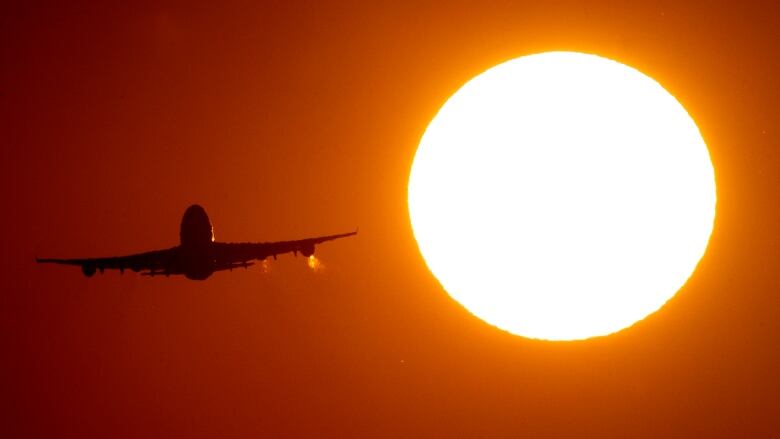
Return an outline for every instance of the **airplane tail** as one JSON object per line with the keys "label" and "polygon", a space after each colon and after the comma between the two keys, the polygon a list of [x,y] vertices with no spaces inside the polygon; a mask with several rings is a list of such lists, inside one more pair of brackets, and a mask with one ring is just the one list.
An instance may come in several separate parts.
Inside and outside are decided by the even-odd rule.
{"label": "airplane tail", "polygon": [[213,227],[204,208],[199,205],[195,204],[189,207],[185,212],[182,219],[180,230],[180,242],[183,247],[202,247],[214,241]]}

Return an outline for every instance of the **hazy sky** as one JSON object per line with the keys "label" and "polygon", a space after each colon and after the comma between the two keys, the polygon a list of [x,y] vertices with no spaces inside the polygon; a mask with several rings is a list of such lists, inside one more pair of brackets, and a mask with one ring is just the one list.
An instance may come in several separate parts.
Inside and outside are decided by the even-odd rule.
{"label": "hazy sky", "polygon": [[[278,2],[86,5],[20,2],[0,6],[0,182],[2,244],[0,282],[0,436],[7,437],[767,437],[780,434],[780,287],[778,133],[780,9],[775,2],[474,2],[360,3]],[[508,335],[473,317],[445,294],[419,255],[408,220],[405,185],[417,144],[428,122],[451,93],[475,74],[512,57],[549,50],[580,50],[622,61],[655,78],[678,98],[696,120],[710,149],[718,186],[717,220],[708,252],[683,290],[658,313],[616,335],[575,343],[546,343]],[[293,239],[360,228],[360,236],[323,245],[318,252],[327,270],[313,274],[300,258],[280,257],[266,274],[260,269],[216,274],[204,282],[109,273],[86,280],[77,268],[35,265],[34,256],[75,257],[115,255],[176,245],[181,214],[193,202],[206,207],[220,241]],[[463,252],[462,258],[495,258]]]}

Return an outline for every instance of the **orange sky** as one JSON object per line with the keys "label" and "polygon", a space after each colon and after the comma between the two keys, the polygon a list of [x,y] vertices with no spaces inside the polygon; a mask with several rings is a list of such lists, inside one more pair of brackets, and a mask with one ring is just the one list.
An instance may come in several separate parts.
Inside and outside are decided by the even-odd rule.
{"label": "orange sky", "polygon": [[[767,437],[780,431],[780,301],[778,276],[778,133],[780,9],[774,2],[599,2],[440,2],[376,5],[339,3],[151,4],[76,6],[72,3],[0,6],[0,193],[3,209],[0,265],[1,437]],[[473,317],[447,296],[425,267],[412,236],[406,204],[406,181],[418,140],[442,102],[471,76],[509,58],[547,50],[581,50],[620,60],[655,78],[680,100],[696,120],[710,148],[718,185],[718,216],[708,252],[683,291],[656,314],[617,335],[575,343],[537,342],[505,334]],[[360,228],[360,236],[322,246],[318,252],[327,269],[313,274],[302,259],[282,256],[266,275],[258,268],[215,276],[204,282],[111,273],[86,280],[76,268],[35,265],[34,256],[71,257],[116,255],[175,245],[181,214],[190,203],[201,203],[210,214],[218,241],[293,239]],[[464,258],[494,257],[463,253]]]}

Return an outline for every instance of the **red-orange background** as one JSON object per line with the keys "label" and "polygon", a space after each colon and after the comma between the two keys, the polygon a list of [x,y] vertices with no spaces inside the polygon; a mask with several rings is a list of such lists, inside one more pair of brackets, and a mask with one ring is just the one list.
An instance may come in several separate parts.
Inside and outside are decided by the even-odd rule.
{"label": "red-orange background", "polygon": [[[768,437],[780,433],[780,299],[778,295],[778,109],[778,8],[774,2],[486,2],[408,2],[408,4],[245,2],[83,6],[76,3],[0,5],[0,189],[2,258],[0,262],[0,437],[303,437]],[[625,62],[656,78],[688,108],[709,145],[718,181],[718,217],[709,250],[686,287],[658,313],[617,335],[576,343],[547,343],[511,336],[479,321],[450,299],[427,270],[417,250],[408,221],[406,183],[417,142],[439,106],[467,79],[502,60],[545,50],[581,50]],[[205,282],[111,273],[86,280],[76,268],[35,265],[34,256],[71,257],[116,255],[175,245],[182,211],[196,201],[208,209],[219,241],[292,239],[360,227],[360,236],[320,247],[326,271],[312,274],[300,259],[281,257],[266,275],[260,269],[216,274]],[[465,252],[463,258],[494,258]]]}

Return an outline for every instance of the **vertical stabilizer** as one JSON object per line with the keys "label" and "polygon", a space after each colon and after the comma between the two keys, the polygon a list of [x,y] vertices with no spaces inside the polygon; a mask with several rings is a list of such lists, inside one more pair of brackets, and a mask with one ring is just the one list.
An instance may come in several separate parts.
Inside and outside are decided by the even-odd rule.
{"label": "vertical stabilizer", "polygon": [[180,230],[180,242],[183,247],[198,247],[205,246],[214,241],[213,229],[205,209],[199,205],[195,204],[190,206],[185,212],[182,219]]}

